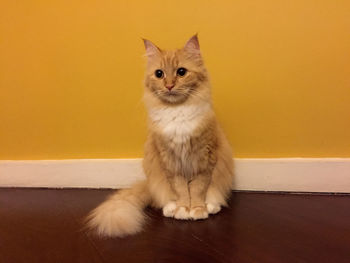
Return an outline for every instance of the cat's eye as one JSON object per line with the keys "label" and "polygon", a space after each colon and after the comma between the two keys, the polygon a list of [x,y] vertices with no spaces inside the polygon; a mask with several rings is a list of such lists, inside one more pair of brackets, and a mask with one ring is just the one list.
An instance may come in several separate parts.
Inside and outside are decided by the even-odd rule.
{"label": "cat's eye", "polygon": [[180,67],[177,71],[177,75],[180,76],[184,76],[186,74],[187,70],[187,69],[181,67],[181,69]]}
{"label": "cat's eye", "polygon": [[158,78],[162,78],[164,74],[162,70],[158,69],[155,71],[155,76]]}

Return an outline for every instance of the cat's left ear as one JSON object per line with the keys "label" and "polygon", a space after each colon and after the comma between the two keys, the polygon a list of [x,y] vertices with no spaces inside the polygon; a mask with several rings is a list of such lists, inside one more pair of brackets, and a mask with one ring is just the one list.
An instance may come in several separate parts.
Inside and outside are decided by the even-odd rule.
{"label": "cat's left ear", "polygon": [[198,39],[198,35],[196,34],[190,38],[187,42],[184,47],[184,50],[191,53],[200,54],[200,47]]}
{"label": "cat's left ear", "polygon": [[146,39],[143,39],[143,40],[145,47],[146,51],[146,55],[149,57],[159,54],[161,51],[157,46],[150,41]]}

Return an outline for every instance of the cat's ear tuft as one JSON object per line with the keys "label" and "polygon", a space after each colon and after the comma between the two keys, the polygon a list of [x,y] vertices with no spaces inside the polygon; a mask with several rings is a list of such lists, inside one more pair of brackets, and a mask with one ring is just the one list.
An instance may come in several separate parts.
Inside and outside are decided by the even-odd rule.
{"label": "cat's ear tuft", "polygon": [[146,52],[146,56],[152,56],[157,54],[160,53],[161,50],[154,44],[150,41],[146,39],[144,39],[142,38],[143,41],[145,46]]}
{"label": "cat's ear tuft", "polygon": [[200,53],[200,47],[198,39],[198,34],[196,34],[190,38],[185,45],[184,48],[186,51],[194,53]]}

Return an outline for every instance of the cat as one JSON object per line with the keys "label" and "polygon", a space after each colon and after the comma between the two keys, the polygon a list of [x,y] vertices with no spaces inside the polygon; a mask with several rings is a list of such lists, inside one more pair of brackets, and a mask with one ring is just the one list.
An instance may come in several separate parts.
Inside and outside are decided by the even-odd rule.
{"label": "cat", "polygon": [[88,226],[101,235],[122,237],[140,232],[145,220],[143,209],[149,205],[162,210],[164,216],[182,220],[195,220],[208,218],[209,214],[215,214],[219,212],[222,206],[226,206],[231,191],[233,176],[233,160],[230,146],[222,130],[218,124],[212,107],[211,92],[208,74],[201,55],[198,38],[196,34],[187,41],[183,48],[173,51],[162,50],[150,41],[144,39],[147,61],[145,80],[144,101],[148,112],[149,130],[144,152],[143,167],[147,179],[137,183],[130,188],[118,191],[88,215]]}

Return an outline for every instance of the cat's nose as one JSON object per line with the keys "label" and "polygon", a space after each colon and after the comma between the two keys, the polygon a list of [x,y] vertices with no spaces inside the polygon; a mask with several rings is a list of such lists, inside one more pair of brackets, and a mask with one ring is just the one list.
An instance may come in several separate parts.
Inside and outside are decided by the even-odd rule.
{"label": "cat's nose", "polygon": [[166,87],[170,92],[174,87],[174,85],[167,85]]}

